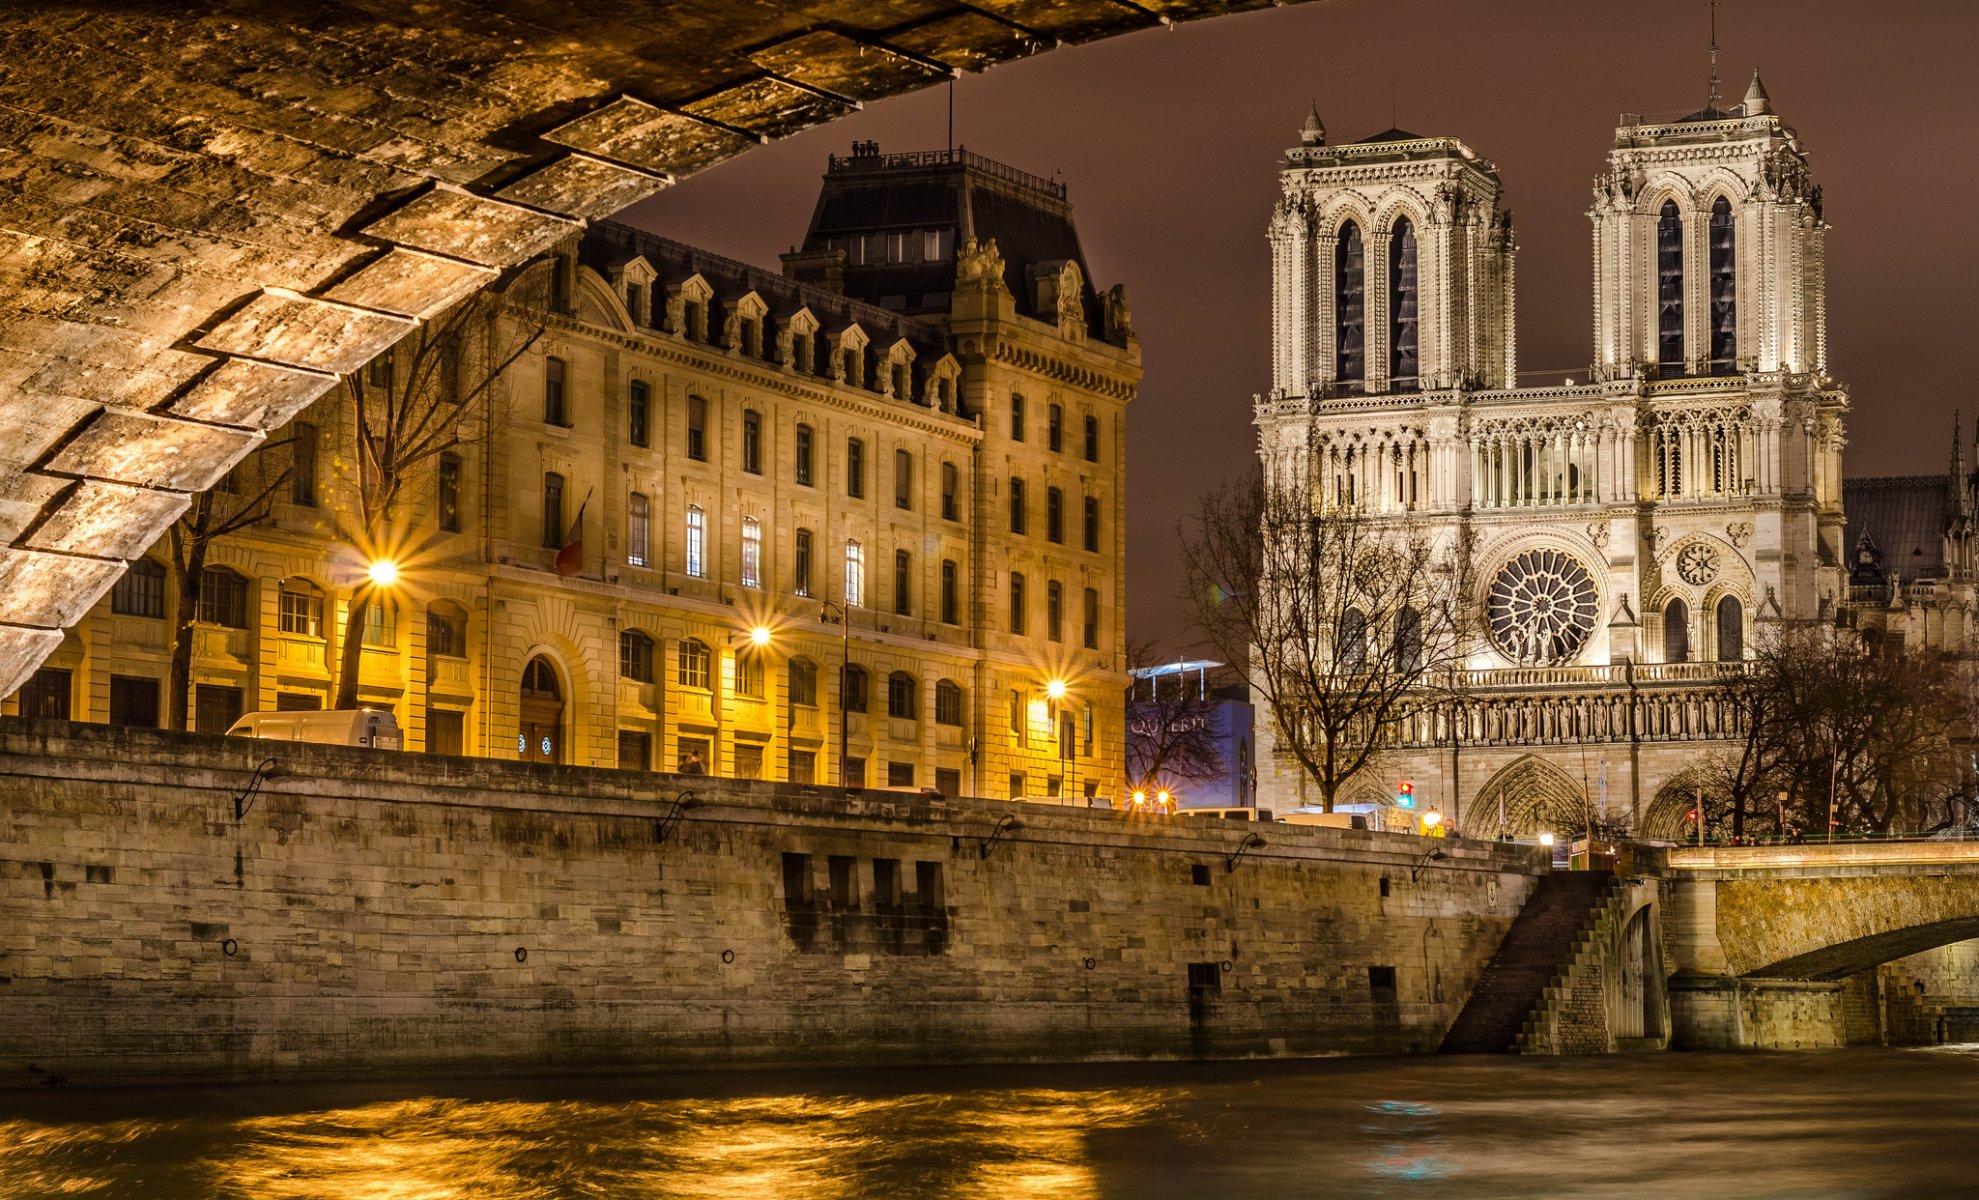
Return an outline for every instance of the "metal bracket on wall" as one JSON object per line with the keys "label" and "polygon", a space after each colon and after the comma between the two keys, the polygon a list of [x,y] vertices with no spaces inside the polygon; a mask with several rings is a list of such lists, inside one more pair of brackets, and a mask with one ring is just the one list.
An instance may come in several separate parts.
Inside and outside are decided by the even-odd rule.
{"label": "metal bracket on wall", "polygon": [[697,806],[701,803],[692,790],[683,790],[676,797],[667,814],[655,825],[654,838],[656,844],[664,844],[681,821],[686,811]]}
{"label": "metal bracket on wall", "polygon": [[259,794],[264,782],[283,773],[282,769],[272,757],[258,764],[245,788],[234,797],[235,820],[238,824],[252,807]]}
{"label": "metal bracket on wall", "polygon": [[1239,861],[1249,850],[1262,847],[1266,844],[1264,837],[1254,832],[1244,834],[1235,852],[1226,859],[1226,873],[1234,873]]}

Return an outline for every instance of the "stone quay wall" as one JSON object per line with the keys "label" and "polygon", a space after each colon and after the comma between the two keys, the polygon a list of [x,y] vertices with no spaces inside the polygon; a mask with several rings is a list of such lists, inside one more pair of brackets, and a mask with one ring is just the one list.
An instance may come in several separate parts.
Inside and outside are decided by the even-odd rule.
{"label": "stone quay wall", "polygon": [[790,1063],[1013,1061],[1430,1052],[1440,1041],[1545,865],[1531,848],[1322,828],[1138,818],[1106,811],[471,760],[8,719],[0,736],[0,1086],[61,1074],[76,1082],[195,1077],[213,1079]]}

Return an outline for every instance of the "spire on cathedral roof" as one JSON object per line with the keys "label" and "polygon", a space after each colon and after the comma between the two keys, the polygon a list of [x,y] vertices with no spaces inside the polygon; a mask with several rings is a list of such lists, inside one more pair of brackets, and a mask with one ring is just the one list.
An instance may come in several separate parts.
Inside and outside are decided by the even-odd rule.
{"label": "spire on cathedral roof", "polygon": [[1324,146],[1326,137],[1326,132],[1317,110],[1316,100],[1311,105],[1309,113],[1301,129],[1301,142],[1307,146]]}
{"label": "spire on cathedral roof", "polygon": [[1948,519],[1950,524],[1959,525],[1971,518],[1971,499],[1965,464],[1964,446],[1962,436],[1962,411],[1955,409],[1952,453],[1948,484]]}
{"label": "spire on cathedral roof", "polygon": [[1756,67],[1742,105],[1743,115],[1748,116],[1771,114],[1770,98],[1761,80],[1759,71]]}

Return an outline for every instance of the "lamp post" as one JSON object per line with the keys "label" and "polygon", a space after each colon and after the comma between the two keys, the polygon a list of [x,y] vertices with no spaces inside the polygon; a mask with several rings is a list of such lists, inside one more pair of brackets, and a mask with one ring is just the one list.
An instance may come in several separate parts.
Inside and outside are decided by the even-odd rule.
{"label": "lamp post", "polygon": [[1061,796],[1069,802],[1074,796],[1073,765],[1069,754],[1070,748],[1062,703],[1067,693],[1067,686],[1062,679],[1051,679],[1047,685],[1047,694],[1051,701],[1053,732],[1058,744],[1058,751],[1061,768]]}
{"label": "lamp post", "polygon": [[848,735],[848,712],[845,693],[849,677],[849,613],[845,605],[837,601],[826,599],[820,603],[820,621],[825,620],[832,609],[837,611],[842,637],[840,680],[837,763],[842,787],[848,784],[846,762]]}

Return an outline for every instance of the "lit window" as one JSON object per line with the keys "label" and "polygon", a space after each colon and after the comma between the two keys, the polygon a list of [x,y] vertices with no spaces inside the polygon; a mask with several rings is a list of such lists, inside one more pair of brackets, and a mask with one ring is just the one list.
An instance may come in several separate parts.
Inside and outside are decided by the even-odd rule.
{"label": "lit window", "polygon": [[759,520],[753,516],[744,518],[742,524],[741,569],[741,583],[743,587],[761,588],[761,528]]}
{"label": "lit window", "polygon": [[678,644],[677,661],[678,682],[681,686],[707,690],[710,685],[710,651],[706,644],[694,639],[684,639]]}
{"label": "lit window", "polygon": [[164,615],[164,584],[167,570],[151,558],[140,558],[133,562],[111,591],[112,612],[117,614],[162,619]]}
{"label": "lit window", "polygon": [[650,530],[650,506],[648,497],[634,491],[629,499],[626,561],[629,565],[643,567],[649,566]]}
{"label": "lit window", "polygon": [[797,596],[808,597],[812,596],[812,553],[813,535],[809,529],[798,529],[795,534],[793,562],[793,591]]}
{"label": "lit window", "polygon": [[864,560],[863,551],[858,540],[848,540],[845,553],[845,596],[844,603],[849,607],[863,607]]}
{"label": "lit window", "polygon": [[282,633],[313,638],[322,637],[323,593],[306,580],[288,580],[281,584],[278,601],[278,627]]}
{"label": "lit window", "polygon": [[621,631],[619,638],[619,673],[622,677],[639,682],[650,683],[654,681],[653,660],[654,643],[650,636],[638,630]]}
{"label": "lit window", "polygon": [[696,505],[689,505],[686,514],[685,569],[688,575],[697,578],[704,578],[706,571],[705,557],[706,535],[706,522],[704,510]]}

